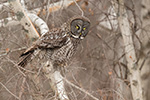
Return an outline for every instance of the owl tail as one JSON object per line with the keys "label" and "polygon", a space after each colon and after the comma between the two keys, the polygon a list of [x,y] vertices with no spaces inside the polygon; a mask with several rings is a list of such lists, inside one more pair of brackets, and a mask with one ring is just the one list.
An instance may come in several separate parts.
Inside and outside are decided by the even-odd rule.
{"label": "owl tail", "polygon": [[24,67],[28,64],[27,63],[31,61],[33,57],[32,58],[33,54],[34,51],[31,52],[27,53],[29,54],[23,55],[22,53],[21,57],[22,57],[20,61],[18,63],[19,66]]}
{"label": "owl tail", "polygon": [[22,57],[20,61],[18,63],[19,66],[24,67],[28,64],[26,63],[28,63],[34,59],[36,55],[37,56],[41,50],[39,49],[34,49],[36,50],[27,51],[29,52],[25,52],[19,57]]}

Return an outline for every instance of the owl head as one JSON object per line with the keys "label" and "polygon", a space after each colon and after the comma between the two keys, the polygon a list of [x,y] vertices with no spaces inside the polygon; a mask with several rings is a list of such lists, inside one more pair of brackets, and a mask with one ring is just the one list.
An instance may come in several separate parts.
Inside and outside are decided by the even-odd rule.
{"label": "owl head", "polygon": [[86,18],[81,16],[77,16],[79,17],[75,17],[71,18],[70,22],[70,26],[69,29],[70,27],[69,32],[70,30],[69,34],[70,36],[76,39],[84,39],[84,37],[88,34],[90,26],[90,22],[89,19]]}

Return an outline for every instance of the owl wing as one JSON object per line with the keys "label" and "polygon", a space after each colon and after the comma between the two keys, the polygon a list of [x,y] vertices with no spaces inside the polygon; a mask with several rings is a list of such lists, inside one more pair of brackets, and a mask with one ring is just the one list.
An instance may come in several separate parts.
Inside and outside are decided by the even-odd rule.
{"label": "owl wing", "polygon": [[29,54],[29,53],[34,51],[34,50],[38,48],[41,49],[50,49],[59,48],[63,46],[66,42],[67,41],[67,37],[65,31],[60,30],[62,29],[55,28],[53,29],[42,36],[34,43],[32,43],[34,44],[30,47],[22,54],[20,55],[23,56]]}
{"label": "owl wing", "polygon": [[38,51],[40,50],[36,50],[37,48],[42,49],[52,49],[59,48],[66,44],[67,39],[66,32],[61,30],[61,29],[56,28],[58,29],[53,29],[42,36],[34,43],[33,44],[32,46],[27,49],[24,53],[22,53],[20,57],[22,57],[22,58],[18,63],[18,65],[23,67],[37,55],[35,54],[34,53],[35,50]]}
{"label": "owl wing", "polygon": [[37,40],[36,46],[37,44],[38,48],[51,48],[49,49],[57,48],[58,46],[58,48],[63,46],[65,43],[67,39],[65,32],[60,29],[54,29],[50,32],[49,32],[41,37],[39,40],[38,42]]}

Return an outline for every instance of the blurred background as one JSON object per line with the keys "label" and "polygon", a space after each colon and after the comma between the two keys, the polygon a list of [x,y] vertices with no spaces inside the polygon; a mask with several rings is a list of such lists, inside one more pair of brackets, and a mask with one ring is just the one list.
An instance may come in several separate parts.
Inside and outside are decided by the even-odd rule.
{"label": "blurred background", "polygon": [[[65,77],[71,82],[82,89],[84,89],[90,93],[95,97],[101,100],[132,100],[131,89],[128,75],[129,73],[125,56],[123,40],[119,29],[117,20],[117,16],[113,7],[110,0],[77,0],[78,5],[80,6],[84,13],[84,15],[90,19],[91,23],[90,31],[86,38],[82,42],[75,56],[71,61],[66,69],[65,73]],[[24,28],[20,24],[14,23],[8,24],[9,20],[6,19],[6,18],[15,16],[10,6],[2,5],[5,3],[10,1],[8,0],[0,0],[0,5],[4,6],[0,10],[0,100],[17,100],[16,96],[20,98],[20,100],[56,100],[56,96],[49,85],[48,79],[44,75],[41,69],[40,65],[40,61],[34,61],[27,66],[28,70],[25,74],[28,76],[25,78],[16,66],[20,55],[25,49],[31,45],[33,41],[29,39]],[[150,81],[149,52],[150,44],[149,46],[150,34],[150,0],[125,0],[125,6],[127,11],[132,32],[137,59],[140,61],[146,60],[142,65],[141,73],[142,85],[144,91],[144,95],[146,100],[150,100],[150,95],[149,85]],[[81,15],[81,12],[77,6],[74,2],[64,8],[62,4],[59,10],[56,5],[49,9],[48,10],[47,5],[54,5],[59,2],[64,0],[25,0],[25,5],[29,11],[33,11],[39,7],[39,11],[35,13],[45,21],[50,29],[55,27],[59,27],[70,18],[76,15]],[[86,94],[70,85],[66,83],[65,88],[70,99],[71,100],[95,100]],[[40,33],[39,28],[35,26],[38,32]],[[38,68],[34,66],[39,66]]]}

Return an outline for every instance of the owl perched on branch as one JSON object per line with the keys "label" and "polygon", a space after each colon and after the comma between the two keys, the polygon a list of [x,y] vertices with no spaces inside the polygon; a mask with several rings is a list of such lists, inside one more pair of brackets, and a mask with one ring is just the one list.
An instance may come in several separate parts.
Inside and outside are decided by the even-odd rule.
{"label": "owl perched on branch", "polygon": [[89,19],[88,19],[84,17],[78,16],[79,17],[74,17],[70,19],[60,27],[51,29],[50,31],[43,35],[34,43],[33,43],[31,47],[30,47],[22,54],[21,55],[22,58],[18,64],[18,65],[23,67],[36,56],[41,52],[39,51],[43,51],[46,53],[42,54],[43,58],[46,57],[46,60],[50,60],[52,63],[53,64],[58,66],[61,64],[63,64],[69,61],[70,59],[75,53],[78,46],[78,45],[82,39],[84,39],[86,35],[87,35],[89,31],[90,23]]}

